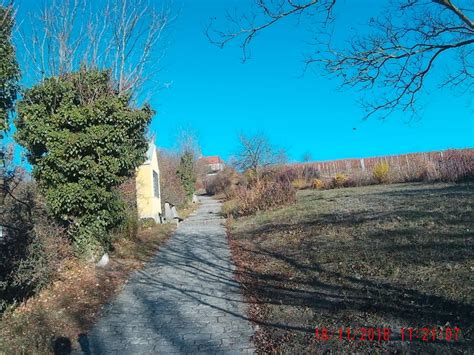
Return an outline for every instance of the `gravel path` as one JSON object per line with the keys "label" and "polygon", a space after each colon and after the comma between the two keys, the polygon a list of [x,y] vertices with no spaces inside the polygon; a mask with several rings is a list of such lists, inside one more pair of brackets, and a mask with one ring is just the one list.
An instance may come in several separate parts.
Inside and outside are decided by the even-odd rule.
{"label": "gravel path", "polygon": [[245,303],[238,284],[234,279],[234,267],[231,258],[223,221],[219,216],[220,203],[208,197],[201,197],[201,204],[197,212],[181,224],[173,236],[160,250],[154,259],[142,270],[136,273],[115,300],[105,308],[102,317],[89,334],[81,339],[82,353],[101,354],[151,354],[216,353],[231,354],[254,353],[254,347],[249,338],[253,335],[253,328],[245,313]]}

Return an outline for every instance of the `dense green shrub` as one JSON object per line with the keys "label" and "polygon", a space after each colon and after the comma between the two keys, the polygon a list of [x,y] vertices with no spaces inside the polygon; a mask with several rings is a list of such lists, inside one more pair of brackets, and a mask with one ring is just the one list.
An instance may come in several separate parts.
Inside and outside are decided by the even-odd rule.
{"label": "dense green shrub", "polygon": [[137,237],[139,226],[139,221],[137,205],[136,179],[134,175],[124,183],[115,189],[118,192],[120,201],[123,205],[123,211],[122,220],[120,224],[113,233],[115,237],[121,238],[134,239]]}
{"label": "dense green shrub", "polygon": [[12,44],[12,31],[14,23],[12,16],[13,10],[13,6],[9,6],[5,7],[0,4],[0,138],[4,137],[2,132],[8,129],[9,114],[14,109],[14,102],[17,96],[18,86],[18,82],[20,75],[18,64],[16,60],[14,48]]}
{"label": "dense green shrub", "polygon": [[185,151],[181,157],[180,162],[177,173],[179,177],[187,197],[189,201],[190,200],[195,191],[196,177],[194,166],[194,154],[190,151]]}
{"label": "dense green shrub", "polygon": [[123,213],[123,217],[121,222],[116,232],[121,237],[129,239],[135,239],[137,236],[140,222],[138,217],[137,210],[133,209],[125,208]]}
{"label": "dense green shrub", "polygon": [[109,231],[120,222],[123,216],[123,208],[117,193],[114,188],[127,180],[144,160],[147,147],[145,133],[153,113],[148,105],[139,110],[130,106],[130,95],[124,94],[119,95],[116,87],[112,82],[108,71],[82,69],[77,72],[59,77],[50,78],[26,91],[18,105],[18,116],[15,122],[17,127],[16,140],[26,148],[28,160],[33,165],[33,173],[45,198],[49,210],[68,230],[73,239],[77,251],[84,256],[96,256],[110,245]]}

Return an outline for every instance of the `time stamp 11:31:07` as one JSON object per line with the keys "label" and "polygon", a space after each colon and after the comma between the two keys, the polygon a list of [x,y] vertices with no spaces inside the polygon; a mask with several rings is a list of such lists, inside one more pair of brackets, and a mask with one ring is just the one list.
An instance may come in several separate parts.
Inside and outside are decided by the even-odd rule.
{"label": "time stamp 11:31:07", "polygon": [[336,340],[345,341],[361,341],[378,342],[395,340],[408,341],[423,341],[427,342],[434,341],[459,341],[461,334],[461,329],[458,327],[427,327],[417,328],[407,327],[399,328],[397,332],[388,327],[377,328],[373,327],[359,327],[355,328],[341,327],[337,329],[323,327],[321,328],[315,328],[315,339],[322,341]]}

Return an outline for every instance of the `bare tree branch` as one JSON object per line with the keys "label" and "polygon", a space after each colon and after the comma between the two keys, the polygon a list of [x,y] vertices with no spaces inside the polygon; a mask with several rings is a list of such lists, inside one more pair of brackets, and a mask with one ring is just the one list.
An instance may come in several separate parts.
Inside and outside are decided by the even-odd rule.
{"label": "bare tree branch", "polygon": [[307,0],[306,2],[300,3],[293,0],[282,0],[277,2],[265,0],[255,0],[256,8],[256,12],[253,16],[232,14],[228,13],[226,17],[228,21],[234,28],[226,31],[222,31],[215,28],[213,19],[205,28],[205,33],[210,42],[222,48],[230,41],[239,38],[243,38],[241,44],[244,62],[249,56],[248,47],[257,34],[286,18],[302,13],[317,6],[325,8],[329,14],[335,4],[336,0]]}
{"label": "bare tree branch", "polygon": [[[342,86],[358,88],[370,98],[361,101],[369,117],[377,113],[384,117],[397,109],[415,112],[417,99],[425,86],[426,78],[435,69],[439,58],[444,55],[450,64],[446,74],[439,85],[454,87],[467,93],[474,92],[472,47],[474,43],[474,23],[471,17],[474,12],[472,0],[393,0],[381,16],[370,20],[368,34],[354,38],[349,45],[342,48],[334,48],[331,42],[318,38],[315,47],[315,54],[305,59],[305,67],[317,63],[322,64],[327,73],[342,78]],[[255,9],[251,14],[237,15],[228,15],[226,20],[230,28],[226,30],[216,30],[215,19],[211,20],[205,31],[211,42],[222,47],[234,39],[240,39],[244,60],[248,58],[248,47],[257,34],[273,26],[276,22],[302,14],[323,16],[323,20],[313,26],[321,32],[329,31],[328,24],[332,26],[333,11],[336,4],[336,0],[308,0],[304,1],[284,0],[255,0]],[[340,11],[350,11],[349,4],[342,4]]]}
{"label": "bare tree branch", "polygon": [[242,134],[239,138],[240,145],[239,150],[235,158],[235,162],[236,168],[242,171],[251,170],[258,180],[262,170],[271,165],[282,164],[286,161],[286,155],[283,149],[277,149],[271,145],[267,137],[261,134],[259,135],[247,136]]}
{"label": "bare tree branch", "polygon": [[49,0],[37,16],[30,15],[29,32],[19,31],[29,62],[36,74],[35,79],[61,75],[84,66],[110,69],[117,84],[119,92],[131,91],[136,94],[142,89],[144,82],[157,79],[166,46],[163,35],[174,18],[168,5],[159,6],[152,0],[103,0],[95,2],[84,0]]}
{"label": "bare tree branch", "polygon": [[451,0],[434,0],[432,1],[446,7],[459,17],[462,21],[468,25],[471,30],[474,30],[474,22],[470,19],[468,18],[466,14],[453,4]]}

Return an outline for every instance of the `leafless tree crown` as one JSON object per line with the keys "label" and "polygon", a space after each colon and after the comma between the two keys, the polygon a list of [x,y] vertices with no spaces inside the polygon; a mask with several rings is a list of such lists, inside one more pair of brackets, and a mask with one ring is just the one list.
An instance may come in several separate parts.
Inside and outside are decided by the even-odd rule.
{"label": "leafless tree crown", "polygon": [[240,147],[234,160],[235,167],[242,171],[250,170],[256,173],[257,177],[261,170],[271,165],[280,164],[284,163],[286,160],[286,155],[284,150],[273,147],[269,141],[268,138],[261,134],[258,135],[248,136],[242,134],[239,138]]}
{"label": "leafless tree crown", "polygon": [[131,90],[136,93],[147,80],[155,80],[166,45],[163,36],[166,29],[172,20],[171,10],[168,5],[156,6],[157,1],[145,0],[48,0],[38,15],[30,15],[29,21],[25,21],[19,31],[29,63],[36,79],[61,75],[77,68],[81,65],[93,67],[110,69],[117,83],[120,92]]}
{"label": "leafless tree crown", "polygon": [[288,18],[306,15],[310,17],[319,35],[316,40],[315,53],[305,59],[306,66],[315,63],[321,64],[331,74],[341,78],[343,86],[356,87],[366,92],[369,99],[362,102],[367,112],[367,117],[377,113],[384,117],[396,109],[415,111],[416,100],[426,83],[428,74],[432,73],[441,56],[447,56],[449,63],[446,73],[438,69],[438,73],[445,75],[441,80],[441,86],[449,86],[459,88],[464,93],[474,94],[474,2],[470,0],[392,0],[387,2],[387,10],[377,18],[372,18],[369,23],[370,31],[352,39],[351,43],[341,48],[336,48],[321,34],[329,32],[332,26],[337,26],[337,11],[351,11],[351,2],[337,2],[337,0],[254,0],[255,6],[253,12],[246,14],[228,13],[226,19],[226,29],[219,29],[213,20],[209,23],[206,32],[211,42],[222,47],[234,39],[240,39],[244,61],[249,55],[249,47],[252,41],[259,33]]}

